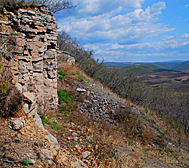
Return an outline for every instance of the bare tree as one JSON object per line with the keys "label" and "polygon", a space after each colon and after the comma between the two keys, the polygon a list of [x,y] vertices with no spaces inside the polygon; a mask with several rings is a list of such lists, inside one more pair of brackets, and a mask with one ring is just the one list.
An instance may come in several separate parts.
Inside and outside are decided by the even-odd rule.
{"label": "bare tree", "polygon": [[42,4],[46,5],[49,9],[51,11],[54,13],[59,11],[67,9],[67,10],[75,8],[77,6],[74,6],[70,0],[28,0],[28,2]]}
{"label": "bare tree", "polygon": [[[54,13],[59,11],[67,9],[65,10],[67,10],[75,8],[76,6],[72,4],[73,3],[69,0],[29,0],[27,1],[26,1],[29,5],[29,3],[36,4],[42,4],[47,6],[49,10],[53,12]],[[11,3],[11,4],[20,2],[25,3],[25,1],[25,0],[0,0],[0,3],[6,4]]]}

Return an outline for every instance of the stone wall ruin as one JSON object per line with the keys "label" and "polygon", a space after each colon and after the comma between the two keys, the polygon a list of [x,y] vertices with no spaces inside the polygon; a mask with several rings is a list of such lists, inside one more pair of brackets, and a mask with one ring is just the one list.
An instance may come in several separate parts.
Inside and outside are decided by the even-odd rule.
{"label": "stone wall ruin", "polygon": [[13,8],[8,8],[0,7],[0,41],[1,61],[4,67],[9,68],[13,75],[13,84],[19,89],[23,96],[24,100],[23,105],[23,109],[29,117],[34,117],[38,111],[44,112],[48,110],[52,111],[56,109],[58,104],[57,87],[57,39],[58,33],[56,32],[57,26],[55,19],[53,15],[45,6],[40,5],[38,6],[25,6]]}

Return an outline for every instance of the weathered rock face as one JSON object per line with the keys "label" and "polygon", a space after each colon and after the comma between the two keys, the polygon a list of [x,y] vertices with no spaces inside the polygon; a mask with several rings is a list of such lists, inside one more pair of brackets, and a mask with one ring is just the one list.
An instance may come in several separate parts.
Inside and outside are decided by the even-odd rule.
{"label": "weathered rock face", "polygon": [[55,110],[58,104],[57,87],[57,39],[58,33],[56,32],[57,26],[55,19],[52,13],[48,11],[46,7],[42,6],[37,6],[32,8],[28,7],[24,7],[24,9],[17,9],[13,11],[9,11],[4,8],[1,8],[0,17],[0,45],[2,56],[2,61],[3,65],[11,70],[13,74],[13,83],[23,95],[24,99],[23,105],[23,109],[29,117],[36,115],[37,109],[43,112],[46,110]]}
{"label": "weathered rock face", "polygon": [[58,51],[57,54],[57,61],[58,67],[61,67],[66,65],[71,66],[75,65],[75,58],[71,56],[71,54],[65,51]]}

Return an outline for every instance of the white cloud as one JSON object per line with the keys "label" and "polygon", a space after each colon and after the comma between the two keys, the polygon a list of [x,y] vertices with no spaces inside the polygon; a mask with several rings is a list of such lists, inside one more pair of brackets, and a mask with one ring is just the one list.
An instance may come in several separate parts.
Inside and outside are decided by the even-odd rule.
{"label": "white cloud", "polygon": [[80,13],[100,14],[109,12],[113,10],[121,7],[123,9],[127,9],[131,10],[132,9],[141,8],[142,6],[142,2],[144,2],[144,0],[115,0],[81,0],[73,0],[73,3],[77,5],[78,11]]}
{"label": "white cloud", "polygon": [[[169,28],[159,23],[154,23],[157,19],[156,15],[161,14],[161,10],[165,8],[165,2],[159,2],[154,4],[150,7],[148,6],[146,10],[140,9],[135,9],[134,11],[123,14],[116,14],[111,12],[109,13],[105,13],[98,15],[79,18],[75,17],[72,17],[60,20],[58,22],[60,29],[64,30],[69,33],[73,36],[75,36],[86,44],[86,43],[105,42],[115,41],[119,43],[127,43],[129,42],[134,43],[139,42],[143,39],[147,37],[152,37],[157,36],[161,33],[163,33],[174,30],[173,28]],[[138,5],[137,5],[132,1],[124,1],[124,4],[122,1],[116,1],[114,3],[118,8],[121,3],[123,3],[122,9],[126,5],[131,5],[129,6],[136,5],[132,7],[140,7],[140,3],[143,1],[135,0]],[[108,2],[108,1],[103,2],[98,0],[93,0],[92,3],[96,3],[97,6],[102,6]],[[85,0],[83,3],[89,2]],[[91,6],[91,2],[87,5]],[[102,4],[99,3],[102,2]]]}
{"label": "white cloud", "polygon": [[88,44],[89,45],[84,45],[82,46],[86,49],[89,49],[92,50],[90,49],[94,50],[98,50],[99,48],[99,46],[98,45]]}
{"label": "white cloud", "polygon": [[174,49],[184,47],[184,46],[189,44],[189,40],[185,39],[180,38],[182,39],[172,40],[174,39],[162,42],[145,43],[132,44],[126,45],[112,44],[109,49],[111,50],[118,49],[127,50],[127,51],[129,50],[146,51],[147,48],[149,52],[151,50],[156,51],[160,51],[168,49]]}
{"label": "white cloud", "polygon": [[[103,58],[108,60],[119,59],[125,59],[126,57],[130,59],[136,59],[140,56],[144,58],[152,56],[165,56],[180,54],[175,50],[179,48],[182,52],[183,48],[188,48],[188,40],[189,34],[185,34],[179,39],[175,41],[174,36],[163,35],[162,41],[150,43],[143,41],[147,41],[153,37],[157,37],[163,33],[166,33],[175,30],[168,25],[164,25],[163,23],[159,22],[159,16],[166,7],[165,2],[157,2],[150,6],[146,7],[146,9],[142,8],[142,4],[144,0],[98,0],[73,0],[74,4],[78,4],[78,5],[73,13],[72,12],[68,18],[66,14],[63,19],[58,19],[58,25],[60,29],[65,31],[71,35],[72,37],[76,37],[80,43],[84,44],[84,48],[91,49],[95,51],[95,57],[98,58],[104,57]],[[186,54],[183,50],[183,55]],[[171,49],[174,52],[170,52]],[[160,51],[165,51],[164,53]]]}
{"label": "white cloud", "polygon": [[186,33],[181,36],[183,38],[188,38],[189,36],[189,34]]}
{"label": "white cloud", "polygon": [[186,7],[185,8],[189,7],[189,4],[188,4],[184,6]]}
{"label": "white cloud", "polygon": [[[176,60],[180,58],[187,60],[189,55],[187,51],[186,50],[189,46],[189,40],[178,39],[176,40],[171,40],[164,42],[144,43],[125,45],[113,44],[109,46],[110,47],[106,50],[100,50],[102,51],[98,53],[98,57],[99,59],[101,54],[102,55],[107,59],[104,61],[134,61],[138,62],[143,61],[147,62],[154,61],[160,61],[164,60],[165,61],[172,60]],[[115,57],[119,56],[119,58]]]}
{"label": "white cloud", "polygon": [[163,36],[162,40],[166,40],[169,39],[174,38],[174,36],[170,36],[167,35]]}
{"label": "white cloud", "polygon": [[[189,34],[185,34],[178,39],[172,39],[172,36],[166,36],[167,40],[165,41],[154,42],[150,43],[151,42],[132,44],[123,44],[121,45],[117,43],[115,44],[109,44],[107,48],[99,47],[99,51],[97,54],[98,59],[99,57],[100,59],[103,54],[103,57],[107,59],[104,61],[144,61],[146,62],[151,61],[174,60],[178,60],[178,58],[181,58],[185,60],[188,60],[189,56],[188,52],[189,44]],[[119,58],[115,57],[119,56]]]}
{"label": "white cloud", "polygon": [[188,46],[189,45],[189,41],[185,42],[183,42],[184,47],[185,46]]}
{"label": "white cloud", "polygon": [[153,4],[150,11],[151,13],[152,14],[157,15],[161,14],[161,10],[164,9],[165,9],[166,5],[165,2],[158,2],[154,4]]}

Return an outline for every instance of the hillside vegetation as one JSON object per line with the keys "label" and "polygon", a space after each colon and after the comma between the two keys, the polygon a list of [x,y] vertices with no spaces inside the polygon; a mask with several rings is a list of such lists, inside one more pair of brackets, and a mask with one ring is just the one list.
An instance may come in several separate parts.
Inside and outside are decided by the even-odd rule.
{"label": "hillside vegetation", "polygon": [[[137,167],[176,167],[180,168],[183,167],[187,168],[189,164],[189,154],[188,156],[189,146],[187,136],[181,132],[175,131],[168,121],[160,119],[153,110],[134,104],[119,97],[100,83],[95,81],[76,67],[71,67],[65,65],[58,70],[58,85],[59,107],[55,113],[48,111],[42,113],[38,112],[42,120],[42,124],[52,135],[56,137],[61,148],[59,152],[53,151],[53,158],[49,149],[52,145],[46,137],[47,131],[42,130],[37,127],[33,119],[28,120],[25,116],[25,127],[18,131],[10,129],[10,119],[8,115],[6,118],[0,118],[0,128],[2,132],[0,135],[0,167],[35,167],[42,165],[45,167],[73,167],[77,165],[79,167],[94,167],[105,168],[110,167],[114,168]],[[5,99],[11,93],[12,89],[10,89],[5,96]],[[17,117],[21,113],[17,109]]]}
{"label": "hillside vegetation", "polygon": [[189,127],[189,94],[175,93],[170,92],[166,89],[161,89],[157,90],[152,88],[148,86],[144,83],[138,78],[136,78],[133,74],[129,73],[123,76],[121,71],[116,68],[108,68],[101,62],[96,61],[92,56],[94,52],[87,50],[85,50],[81,47],[80,47],[78,42],[71,39],[72,38],[63,31],[59,36],[58,44],[60,49],[65,50],[71,53],[71,55],[75,57],[77,64],[78,62],[78,67],[82,70],[88,75],[96,80],[100,81],[101,83],[109,88],[123,98],[127,99],[147,107],[155,111],[159,116],[164,117],[176,127],[179,131],[183,131],[188,135]]}
{"label": "hillside vegetation", "polygon": [[[147,108],[142,107],[120,98],[100,83],[95,81],[76,67],[63,66],[59,71],[58,91],[60,103],[58,111],[52,114],[49,111],[44,114],[40,114],[44,125],[51,133],[56,136],[62,148],[64,148],[80,159],[89,167],[99,167],[103,168],[108,167],[118,168],[131,167],[188,167],[188,144],[186,135],[176,132],[167,121],[165,122],[159,119],[155,113]],[[179,148],[184,150],[179,152]]]}
{"label": "hillside vegetation", "polygon": [[[58,85],[59,107],[56,112],[45,111],[45,113],[38,112],[44,126],[52,135],[56,137],[61,149],[58,151],[55,150],[51,151],[52,145],[47,137],[49,133],[35,125],[35,120],[31,118],[23,117],[25,125],[22,129],[17,131],[10,129],[11,113],[7,113],[6,118],[0,118],[0,128],[2,132],[0,135],[0,166],[4,168],[7,167],[38,167],[42,165],[45,167],[93,167],[105,168],[110,167],[114,168],[137,167],[176,167],[180,168],[189,166],[189,157],[188,153],[189,149],[188,139],[187,135],[183,133],[182,126],[175,129],[170,121],[165,118],[161,119],[159,115],[147,107],[141,106],[128,100],[122,99],[102,84],[91,78],[79,69],[82,68],[92,76],[97,79],[101,76],[109,86],[115,86],[115,90],[121,89],[122,82],[119,89],[117,86],[114,75],[119,75],[119,71],[107,68],[101,63],[97,63],[91,56],[92,52],[83,49],[69,43],[63,43],[68,47],[72,48],[79,57],[76,57],[78,63],[78,67],[71,67],[65,65],[58,70]],[[0,84],[2,88],[0,92],[6,100],[14,89],[6,83],[12,81],[2,68]],[[134,84],[141,83],[132,75],[128,73],[127,81],[127,85]],[[13,117],[21,115],[19,111],[19,103],[12,101],[14,107],[18,107],[13,116]],[[103,72],[109,74],[101,74],[100,70],[104,70]],[[122,78],[118,76],[115,78],[119,80]],[[85,57],[87,62],[83,62]],[[0,105],[2,110],[4,105]],[[83,61],[79,62],[80,58]]]}

